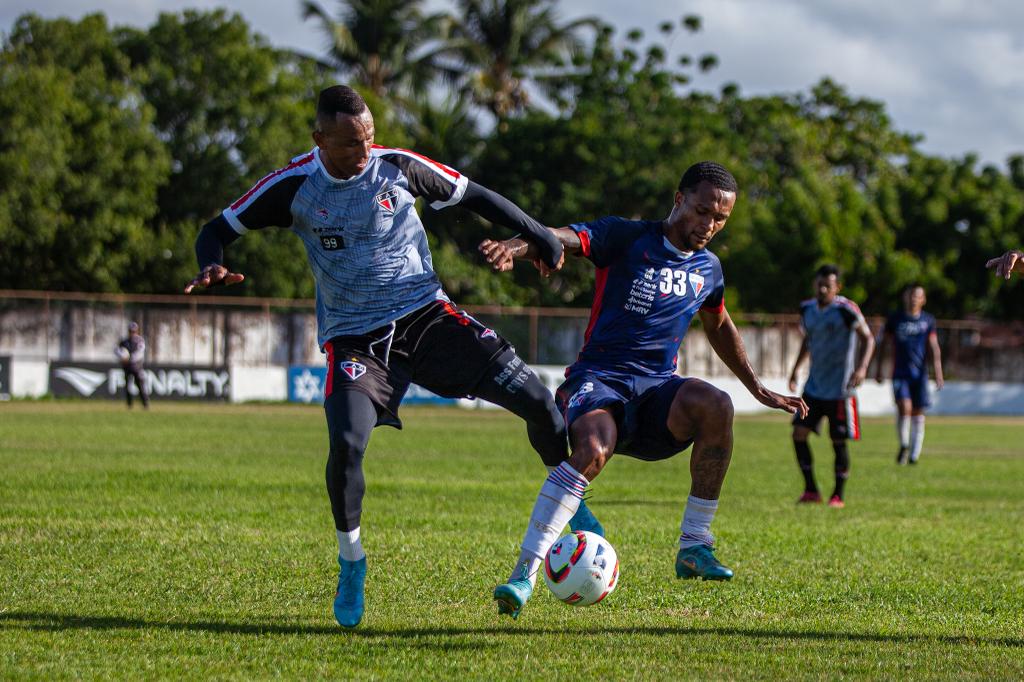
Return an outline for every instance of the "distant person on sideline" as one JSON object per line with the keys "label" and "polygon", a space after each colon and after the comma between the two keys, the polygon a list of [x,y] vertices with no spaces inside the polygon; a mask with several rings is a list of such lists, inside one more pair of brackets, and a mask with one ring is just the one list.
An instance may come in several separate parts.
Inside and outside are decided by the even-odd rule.
{"label": "distant person on sideline", "polygon": [[892,378],[894,397],[897,408],[897,431],[900,445],[896,460],[901,465],[917,463],[923,446],[925,423],[924,413],[930,402],[926,358],[930,353],[937,389],[944,387],[940,348],[937,339],[935,318],[923,310],[926,300],[926,292],[920,284],[912,284],[903,291],[903,309],[888,316],[878,350],[876,381],[881,382],[885,352],[888,346],[894,346]]}
{"label": "distant person on sideline", "polygon": [[[828,417],[830,434],[835,455],[835,486],[828,506],[839,508],[844,506],[844,486],[849,475],[850,461],[846,440],[861,438],[855,389],[864,381],[874,348],[872,334],[857,304],[839,294],[841,287],[839,268],[834,265],[823,265],[817,270],[814,282],[815,298],[804,301],[800,308],[800,324],[804,337],[789,380],[789,390],[796,391],[798,369],[809,355],[811,361],[810,374],[802,393],[809,410],[806,416],[796,415],[793,421],[792,438],[799,467],[804,477],[805,489],[797,503],[821,503],[822,499],[814,478],[812,453],[808,441],[810,431],[817,433],[821,417]],[[861,341],[859,362],[857,358],[858,337]]]}
{"label": "distant person on sideline", "polygon": [[143,366],[145,350],[145,341],[137,322],[131,321],[128,326],[128,336],[120,342],[116,349],[116,353],[121,363],[124,373],[125,390],[127,406],[131,408],[133,404],[132,383],[136,386],[144,407],[148,409],[149,403],[146,385],[143,372]]}
{"label": "distant person on sideline", "polygon": [[1000,277],[1009,280],[1013,271],[1024,275],[1024,251],[1018,250],[1010,250],[1003,254],[1002,256],[990,259],[986,264],[986,268],[991,269],[995,269],[995,274]]}

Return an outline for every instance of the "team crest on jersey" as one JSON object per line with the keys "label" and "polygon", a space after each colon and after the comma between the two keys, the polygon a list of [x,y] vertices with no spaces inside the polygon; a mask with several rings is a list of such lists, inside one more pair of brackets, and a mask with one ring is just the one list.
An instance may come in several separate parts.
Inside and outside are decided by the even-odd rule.
{"label": "team crest on jersey", "polygon": [[691,272],[688,276],[690,284],[695,296],[700,294],[704,284],[704,276]]}
{"label": "team crest on jersey", "polygon": [[326,221],[329,217],[329,213],[326,208],[320,207],[315,212],[318,217]]}
{"label": "team crest on jersey", "polygon": [[347,376],[353,381],[359,379],[366,371],[366,367],[364,364],[354,361],[344,361],[340,366]]}
{"label": "team crest on jersey", "polygon": [[395,188],[388,188],[374,197],[374,201],[383,209],[389,213],[394,213],[397,203],[398,193]]}

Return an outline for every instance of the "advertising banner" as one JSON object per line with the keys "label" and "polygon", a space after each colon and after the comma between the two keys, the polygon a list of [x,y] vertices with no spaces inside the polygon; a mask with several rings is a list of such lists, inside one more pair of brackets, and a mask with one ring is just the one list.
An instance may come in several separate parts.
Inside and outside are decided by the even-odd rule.
{"label": "advertising banner", "polygon": [[[227,367],[192,365],[151,365],[143,370],[149,395],[158,400],[193,400],[226,401],[229,397],[230,372]],[[125,376],[122,367],[115,363],[69,362],[58,361],[50,363],[49,376],[49,392],[55,396],[100,399],[125,399]],[[133,382],[131,388],[132,394],[137,395],[137,389]]]}

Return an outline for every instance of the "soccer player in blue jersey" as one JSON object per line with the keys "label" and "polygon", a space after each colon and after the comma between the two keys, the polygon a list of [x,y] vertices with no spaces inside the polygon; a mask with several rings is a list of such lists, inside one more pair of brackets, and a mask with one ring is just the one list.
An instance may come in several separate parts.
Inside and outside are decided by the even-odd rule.
{"label": "soccer player in blue jersey", "polygon": [[925,410],[930,404],[926,360],[930,351],[936,385],[939,390],[943,385],[941,353],[937,338],[935,318],[922,310],[926,300],[926,292],[920,284],[912,284],[903,291],[903,309],[889,316],[884,327],[882,341],[879,347],[876,381],[882,382],[882,366],[887,346],[893,345],[895,349],[892,376],[894,398],[897,408],[897,431],[900,445],[897,457],[897,464],[917,464],[922,449],[925,427]]}
{"label": "soccer player in blue jersey", "polygon": [[[693,316],[698,313],[711,346],[762,405],[803,414],[807,410],[801,399],[773,393],[763,386],[750,366],[739,334],[725,308],[723,274],[718,258],[705,247],[724,227],[736,201],[737,185],[732,175],[718,163],[702,162],[690,167],[681,178],[670,213],[664,220],[642,221],[611,217],[552,230],[569,253],[586,257],[597,267],[595,300],[583,347],[555,396],[569,426],[571,458],[552,471],[538,495],[510,582],[496,587],[494,596],[501,612],[517,617],[532,593],[543,557],[581,504],[583,492],[615,452],[650,461],[665,459],[694,446],[690,461],[691,487],[682,521],[675,567],[677,577],[728,581],[734,573],[715,558],[710,528],[731,456],[733,406],[728,394],[701,380],[675,374],[679,349]],[[497,271],[511,269],[513,258],[537,258],[536,247],[517,238],[500,242],[484,241],[479,248]]]}
{"label": "soccer player in blue jersey", "polygon": [[[790,376],[789,389],[796,390],[798,369],[807,357],[811,360],[810,374],[802,393],[810,412],[794,417],[792,437],[799,467],[804,477],[805,487],[798,503],[820,503],[822,499],[814,478],[812,453],[808,441],[809,432],[817,432],[822,417],[828,417],[830,435],[835,455],[835,486],[829,501],[831,507],[842,508],[845,483],[849,475],[850,461],[846,440],[860,440],[860,430],[855,388],[863,382],[873,353],[874,343],[870,330],[859,308],[854,302],[839,294],[841,286],[839,269],[834,265],[823,265],[817,270],[814,283],[815,298],[802,302],[800,309],[800,324],[804,337]],[[858,361],[858,338],[861,342]]]}
{"label": "soccer player in blue jersey", "polygon": [[[347,86],[334,86],[319,93],[313,150],[267,176],[202,228],[195,247],[201,271],[184,289],[242,282],[245,276],[222,265],[224,247],[250,231],[274,226],[291,229],[303,242],[315,280],[319,344],[328,357],[324,404],[330,441],[326,477],[339,548],[340,573],[333,611],[340,625],[353,628],[363,618],[366,556],[361,543],[360,522],[365,487],[362,464],[371,432],[378,424],[401,428],[398,407],[411,381],[447,398],[474,395],[508,409],[525,420],[530,441],[550,470],[567,458],[566,427],[548,389],[502,337],[454,306],[445,294],[433,269],[426,233],[414,206],[420,196],[437,208],[461,205],[488,219],[528,236],[546,266],[557,267],[563,256],[562,245],[547,229],[505,198],[473,182],[455,170],[410,151],[374,145],[374,118],[361,96]],[[584,506],[572,521],[579,529],[600,531],[600,525]]]}

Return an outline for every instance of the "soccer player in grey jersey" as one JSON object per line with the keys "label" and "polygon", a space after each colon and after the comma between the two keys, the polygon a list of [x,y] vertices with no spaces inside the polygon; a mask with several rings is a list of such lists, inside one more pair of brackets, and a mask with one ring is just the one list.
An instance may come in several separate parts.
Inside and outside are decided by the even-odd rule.
{"label": "soccer player in grey jersey", "polygon": [[[811,360],[810,374],[802,394],[809,410],[805,416],[794,417],[792,436],[799,466],[805,481],[805,489],[797,503],[820,503],[822,499],[814,480],[812,455],[807,439],[811,431],[817,432],[821,418],[827,416],[835,457],[835,486],[828,506],[839,508],[844,506],[844,486],[849,474],[850,461],[846,440],[860,438],[859,420],[854,389],[863,382],[874,350],[874,341],[869,328],[858,306],[846,297],[838,295],[841,287],[839,271],[835,265],[823,265],[816,271],[815,298],[802,302],[800,310],[800,322],[804,338],[790,376],[789,389],[796,390],[798,368],[809,355]],[[860,355],[857,361],[858,338],[862,341]]]}
{"label": "soccer player in grey jersey", "polygon": [[[195,245],[201,271],[184,289],[242,282],[245,277],[223,266],[223,248],[248,231],[273,226],[289,228],[302,239],[315,277],[319,344],[328,357],[325,406],[330,442],[326,478],[338,538],[340,574],[333,612],[340,625],[353,628],[363,618],[366,559],[359,536],[364,483],[362,462],[372,429],[379,424],[401,427],[397,408],[411,381],[448,398],[472,395],[500,405],[526,420],[530,442],[550,469],[567,458],[565,425],[548,389],[502,337],[454,306],[443,291],[433,267],[424,229],[413,203],[421,196],[438,209],[459,204],[491,221],[512,228],[536,245],[545,264],[557,268],[563,258],[561,243],[539,223],[503,197],[471,181],[457,171],[410,151],[374,145],[374,118],[360,95],[347,86],[334,86],[319,93],[313,150],[265,177],[203,228]],[[584,506],[574,519],[576,529],[601,531],[600,526]]]}

